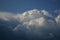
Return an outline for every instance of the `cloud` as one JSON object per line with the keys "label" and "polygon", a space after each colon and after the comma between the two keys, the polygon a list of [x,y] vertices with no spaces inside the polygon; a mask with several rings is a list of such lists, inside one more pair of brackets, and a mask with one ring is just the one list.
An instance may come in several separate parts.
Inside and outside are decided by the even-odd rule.
{"label": "cloud", "polygon": [[[38,25],[39,24],[39,25],[42,24],[44,20],[46,19],[45,17],[53,17],[48,12],[44,10],[40,11],[36,9],[33,9],[33,10],[28,11],[21,14],[17,14],[17,16],[16,17],[19,19],[19,21],[23,22],[23,24],[34,25],[34,24],[36,25],[37,24]],[[37,23],[35,24],[35,23]],[[31,24],[32,23],[32,24]]]}
{"label": "cloud", "polygon": [[60,25],[60,15],[58,15],[55,19],[57,24]]}
{"label": "cloud", "polygon": [[[11,28],[10,29],[13,33],[13,35],[14,33],[16,37],[16,35],[20,35],[21,38],[23,34],[25,38],[25,35],[28,39],[32,39],[36,37],[38,40],[39,38],[42,39],[40,38],[45,39],[54,38],[55,36],[56,35],[57,35],[58,28],[57,30],[58,24],[60,24],[60,15],[58,13],[58,15],[55,19],[48,11],[44,10],[32,9],[34,10],[30,10],[19,14],[15,14],[7,12],[0,12],[0,20],[1,22],[1,18],[3,20],[2,23],[0,22],[1,25],[0,26],[1,26],[3,23],[5,27],[6,25],[7,28]],[[7,26],[7,25],[8,25],[9,26]],[[59,27],[59,29],[60,29],[60,28]],[[31,37],[31,35],[32,35],[32,36]]]}
{"label": "cloud", "polygon": [[9,20],[13,18],[14,14],[7,12],[0,12],[0,19],[7,20]]}
{"label": "cloud", "polygon": [[[48,35],[46,34],[51,35],[48,33],[52,33],[52,37],[53,36],[56,30],[56,26],[55,28],[56,24],[55,26],[55,20],[52,20],[56,18],[54,18],[52,19],[53,16],[47,11],[46,10],[42,10],[32,9],[34,10],[27,11],[21,14],[17,14],[15,17],[17,20],[18,18],[18,21],[22,23],[23,27],[22,27],[24,30],[23,26],[24,27],[26,28],[25,31],[27,36],[33,35],[31,36],[33,36],[45,38],[45,37],[44,35]],[[21,30],[19,28],[22,26],[17,26],[13,29],[16,31],[17,30]],[[47,32],[47,30],[48,30],[48,31]],[[31,33],[32,33],[32,34],[31,35]],[[46,39],[47,37],[49,36],[46,37]]]}
{"label": "cloud", "polygon": [[56,22],[59,23],[60,23],[60,16],[59,14],[56,18]]}
{"label": "cloud", "polygon": [[60,10],[55,10],[55,14],[56,12],[58,14],[56,18],[55,19],[58,26],[60,26]]}

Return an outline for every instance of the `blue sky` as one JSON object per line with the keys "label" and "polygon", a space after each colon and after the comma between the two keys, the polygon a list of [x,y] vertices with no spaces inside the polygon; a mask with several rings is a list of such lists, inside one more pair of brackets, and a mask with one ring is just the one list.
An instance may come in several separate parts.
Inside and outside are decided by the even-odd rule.
{"label": "blue sky", "polygon": [[41,10],[44,9],[50,11],[57,10],[55,9],[60,9],[60,0],[0,0],[0,11],[5,12],[11,12],[18,13],[26,11],[32,9],[37,9]]}

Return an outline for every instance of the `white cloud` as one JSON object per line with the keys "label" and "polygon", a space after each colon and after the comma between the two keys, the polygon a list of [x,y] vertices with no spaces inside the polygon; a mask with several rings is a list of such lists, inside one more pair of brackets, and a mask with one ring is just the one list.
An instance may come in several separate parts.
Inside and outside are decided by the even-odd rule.
{"label": "white cloud", "polygon": [[[8,12],[0,12],[0,18],[4,19],[5,20],[15,19],[22,23],[23,25],[27,25],[27,26],[34,26],[35,25],[35,26],[47,26],[47,25],[51,25],[51,23],[54,23],[54,21],[52,19],[49,19],[52,18],[52,15],[47,11],[46,10],[37,10],[37,9],[33,9],[34,10],[26,11],[27,12],[21,13],[21,14],[16,14],[16,15],[15,14],[9,13]],[[49,18],[48,20],[47,18]],[[46,18],[46,17],[48,17]],[[50,17],[50,18],[49,18]]]}
{"label": "white cloud", "polygon": [[44,24],[46,20],[45,16],[49,17],[53,17],[49,14],[49,12],[44,10],[40,11],[42,10],[32,9],[34,10],[27,11],[21,14],[16,14],[16,15],[11,13],[5,12],[0,12],[0,19],[8,20],[13,19],[17,19],[18,21],[24,23],[22,24],[31,25],[43,25]]}
{"label": "white cloud", "polygon": [[16,18],[17,17],[19,20],[19,21],[24,23],[22,24],[33,25],[39,25],[37,24],[42,25],[45,23],[43,22],[47,20],[44,19],[47,19],[43,17],[47,16],[48,17],[53,17],[51,16],[50,15],[47,11],[44,10],[40,11],[36,9],[34,9],[29,11],[28,11],[21,14],[17,14]]}
{"label": "white cloud", "polygon": [[58,15],[55,19],[57,24],[60,25],[60,15]]}
{"label": "white cloud", "polygon": [[[55,25],[56,27],[55,23],[56,25],[55,20],[51,19],[53,17],[48,11],[42,10],[32,9],[34,10],[27,11],[21,14],[17,14],[15,17],[18,21],[22,23],[23,26],[16,26],[13,30],[13,31],[22,30],[20,29],[24,30],[25,31],[27,36],[30,35],[31,35],[31,32],[33,36],[33,34],[40,37],[42,36],[43,38],[45,34],[46,36],[46,31],[48,33],[52,32],[50,33],[53,33],[50,35],[49,33],[50,36],[50,37],[54,35],[52,35],[54,32],[55,34],[56,29]],[[21,27],[22,27],[23,28],[21,28]],[[24,27],[25,27],[25,28],[24,29]]]}
{"label": "white cloud", "polygon": [[49,14],[51,13],[47,12],[49,11],[43,10],[40,12],[44,14],[43,15],[50,17],[51,17],[53,16]]}
{"label": "white cloud", "polygon": [[[24,30],[27,34],[26,35],[28,34],[29,35],[31,33],[38,36],[43,36],[46,35],[47,32],[50,35],[50,37],[53,37],[53,33],[55,33],[56,30],[56,26],[57,24],[56,23],[58,23],[59,24],[60,23],[60,16],[57,16],[56,19],[55,18],[52,19],[53,16],[47,11],[46,10],[37,10],[37,9],[33,9],[34,10],[26,11],[27,12],[21,13],[21,14],[12,14],[12,13],[7,13],[7,12],[0,12],[0,19],[3,19],[3,20],[11,20],[12,19],[18,20],[18,22],[20,22],[21,24],[19,24],[15,28],[13,28],[13,31]],[[54,21],[53,19],[55,19]],[[56,22],[55,21],[56,20]],[[56,25],[55,25],[56,24]],[[49,33],[50,33],[50,34]]]}
{"label": "white cloud", "polygon": [[39,26],[43,25],[44,25],[45,20],[42,16],[41,18],[34,19],[29,21],[27,24],[30,25],[38,25],[36,26],[41,25]]}
{"label": "white cloud", "polygon": [[55,19],[55,20],[57,24],[57,26],[60,30],[60,10],[56,9],[58,10],[55,10],[55,13],[58,14],[56,18]]}
{"label": "white cloud", "polygon": [[14,14],[7,12],[0,12],[0,19],[7,20],[7,21],[13,18],[14,16]]}

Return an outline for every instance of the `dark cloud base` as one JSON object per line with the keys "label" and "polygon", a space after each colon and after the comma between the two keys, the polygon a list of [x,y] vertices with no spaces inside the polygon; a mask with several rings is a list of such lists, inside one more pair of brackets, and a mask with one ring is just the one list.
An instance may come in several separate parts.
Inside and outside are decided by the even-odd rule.
{"label": "dark cloud base", "polygon": [[[27,36],[24,31],[20,30],[20,32],[18,31],[18,32],[13,32],[9,27],[10,25],[14,27],[12,29],[18,24],[20,24],[17,22],[17,23],[14,23],[14,21],[13,21],[12,22],[10,21],[10,22],[9,21],[5,21],[5,20],[0,19],[0,40],[60,40],[60,35],[59,32],[58,33],[56,33],[56,35],[55,34],[53,38],[44,38],[44,37],[38,37],[33,34],[30,34]],[[46,37],[46,36],[49,36],[48,32],[47,31],[45,32],[46,35],[44,35]],[[14,24],[12,25],[12,24]],[[12,23],[13,22],[13,23]],[[14,26],[13,25],[14,25]]]}

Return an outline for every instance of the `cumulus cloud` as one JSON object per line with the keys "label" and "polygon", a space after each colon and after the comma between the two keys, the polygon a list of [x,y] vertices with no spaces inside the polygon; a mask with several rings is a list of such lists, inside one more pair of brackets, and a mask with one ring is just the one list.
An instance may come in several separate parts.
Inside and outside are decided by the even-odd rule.
{"label": "cumulus cloud", "polygon": [[33,25],[33,24],[37,25],[36,24],[42,25],[46,18],[44,17],[52,17],[48,12],[44,10],[40,11],[36,9],[35,9],[28,11],[21,14],[17,14],[17,16],[16,16],[19,20],[19,21],[23,22],[23,24]]}
{"label": "cumulus cloud", "polygon": [[[21,34],[25,34],[26,37],[28,37],[30,40],[32,37],[36,37],[36,38],[44,38],[44,39],[47,39],[47,38],[54,38],[57,33],[57,28],[59,23],[60,24],[60,15],[59,15],[55,18],[48,11],[44,10],[33,9],[33,10],[30,10],[22,13],[20,14],[12,14],[12,13],[8,13],[8,12],[0,12],[0,19],[6,20],[5,21],[8,21],[8,24],[13,24],[11,26],[9,25],[8,27],[11,28],[12,31],[14,32],[14,34],[17,33],[18,36],[18,32],[21,35]],[[12,22],[14,22],[12,23]],[[17,23],[17,24],[16,24]],[[15,25],[15,26],[14,25]],[[14,27],[13,27],[14,26]],[[32,35],[32,36],[31,36]]]}
{"label": "cumulus cloud", "polygon": [[60,25],[60,10],[55,10],[55,14],[56,12],[58,14],[56,18],[55,17],[56,22],[58,25],[59,27]]}
{"label": "cumulus cloud", "polygon": [[59,23],[60,23],[60,16],[59,14],[56,18],[56,22]]}

